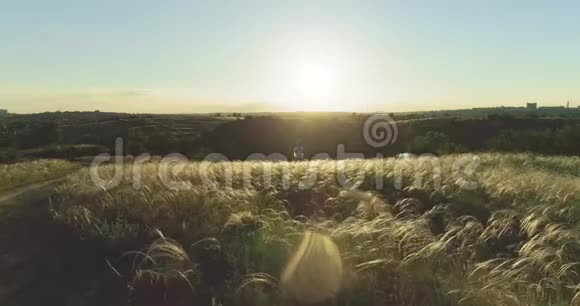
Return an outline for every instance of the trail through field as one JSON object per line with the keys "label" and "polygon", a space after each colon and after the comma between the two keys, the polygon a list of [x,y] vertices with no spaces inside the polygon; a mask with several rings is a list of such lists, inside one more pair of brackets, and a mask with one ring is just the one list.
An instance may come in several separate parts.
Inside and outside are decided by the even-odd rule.
{"label": "trail through field", "polygon": [[[90,288],[95,288],[95,279],[102,278],[106,270],[102,259],[96,251],[69,234],[62,227],[52,222],[49,211],[49,195],[56,182],[54,180],[21,188],[0,198],[0,304],[5,306],[14,305],[92,305],[99,302],[95,300]],[[111,305],[105,302],[100,305]]]}
{"label": "trail through field", "polygon": [[[5,205],[10,205],[11,202],[15,202],[13,200],[21,196],[26,193],[33,193],[37,192],[43,188],[43,187],[50,186],[54,185],[58,180],[57,178],[56,180],[52,180],[44,182],[34,184],[22,187],[15,190],[7,194],[0,195],[0,206]],[[46,194],[49,191],[45,191]]]}

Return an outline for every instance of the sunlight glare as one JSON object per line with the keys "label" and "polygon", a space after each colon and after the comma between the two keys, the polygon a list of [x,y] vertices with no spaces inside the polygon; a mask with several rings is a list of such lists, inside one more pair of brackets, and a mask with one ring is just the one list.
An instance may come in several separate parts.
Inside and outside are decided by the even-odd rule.
{"label": "sunlight glare", "polygon": [[290,84],[296,92],[297,97],[302,101],[316,103],[320,103],[327,99],[331,98],[333,92],[337,91],[336,84],[336,72],[332,66],[319,60],[305,60],[300,63],[297,63],[292,74],[291,79],[292,84]]}
{"label": "sunlight glare", "polygon": [[275,87],[277,91],[272,99],[275,103],[277,108],[284,111],[339,111],[345,108],[342,102],[348,82],[346,78],[349,62],[343,48],[339,48],[336,44],[325,44],[318,41],[314,43],[304,42],[297,47],[286,50],[280,54],[275,65],[277,68],[275,74],[278,81]]}

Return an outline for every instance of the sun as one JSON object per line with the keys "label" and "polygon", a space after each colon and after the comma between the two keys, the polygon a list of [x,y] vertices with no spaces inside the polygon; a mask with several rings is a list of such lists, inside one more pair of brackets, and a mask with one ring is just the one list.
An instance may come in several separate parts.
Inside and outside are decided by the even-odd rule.
{"label": "sun", "polygon": [[302,48],[290,50],[278,59],[276,67],[275,78],[278,82],[275,86],[275,96],[273,100],[277,109],[285,111],[332,111],[341,110],[341,100],[345,87],[345,80],[346,72],[344,68],[346,60],[338,56],[336,51],[319,45],[315,46],[302,45]]}
{"label": "sun", "polygon": [[323,103],[332,98],[337,89],[337,74],[336,67],[319,59],[307,59],[296,63],[291,72],[289,85],[294,92],[293,94],[298,101],[302,101],[306,105],[310,103]]}

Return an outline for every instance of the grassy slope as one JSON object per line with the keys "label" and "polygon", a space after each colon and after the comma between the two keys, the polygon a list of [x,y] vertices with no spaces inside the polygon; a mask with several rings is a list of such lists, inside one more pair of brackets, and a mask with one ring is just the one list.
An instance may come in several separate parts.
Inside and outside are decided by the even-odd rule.
{"label": "grassy slope", "polygon": [[12,164],[0,165],[0,194],[5,193],[16,188],[61,177],[62,177],[79,168],[79,165],[69,162],[61,160],[38,160],[36,161],[23,162]]}
{"label": "grassy slope", "polygon": [[[258,162],[212,164],[204,178],[198,174],[199,163],[188,164],[177,178],[191,182],[193,187],[185,191],[170,190],[157,178],[157,164],[145,165],[141,189],[132,188],[132,167],[126,167],[126,180],[116,189],[105,191],[91,183],[87,170],[82,170],[58,189],[53,198],[56,218],[83,234],[103,242],[111,253],[120,255],[125,251],[143,249],[130,266],[111,257],[133,289],[133,300],[156,303],[155,297],[164,296],[171,287],[170,301],[205,301],[212,296],[227,305],[270,305],[280,302],[283,293],[276,289],[277,279],[301,233],[311,230],[328,234],[340,247],[345,267],[344,288],[337,300],[340,305],[568,305],[574,296],[580,270],[576,264],[580,259],[580,196],[579,159],[572,157],[545,157],[523,154],[515,155],[479,154],[480,165],[473,174],[463,177],[477,183],[477,188],[466,191],[464,182],[454,175],[454,163],[469,164],[473,156],[460,155],[443,157],[439,160],[441,172],[433,171],[433,160],[354,160],[344,162],[345,177],[359,188],[341,187],[337,182],[335,161],[266,164]],[[311,165],[318,166],[319,174],[310,188],[300,189],[299,182],[304,182]],[[272,169],[272,185],[264,185],[262,174],[265,165]],[[244,184],[244,166],[254,174],[248,184]],[[227,168],[234,174],[231,183],[223,179]],[[109,166],[100,169],[103,175],[112,176],[113,168]],[[290,188],[284,188],[286,170],[289,175]],[[397,188],[397,173],[402,173],[401,188]],[[383,181],[382,188],[376,189],[377,179]],[[152,231],[162,238],[153,242]]]}

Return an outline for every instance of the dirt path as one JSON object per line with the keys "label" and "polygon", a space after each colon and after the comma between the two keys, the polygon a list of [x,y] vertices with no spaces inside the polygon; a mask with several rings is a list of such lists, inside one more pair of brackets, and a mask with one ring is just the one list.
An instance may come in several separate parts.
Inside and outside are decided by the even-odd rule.
{"label": "dirt path", "polygon": [[80,240],[68,230],[52,222],[49,209],[49,195],[57,180],[26,186],[0,198],[0,306],[19,305],[113,305],[97,297],[99,285],[108,273],[104,262],[105,254],[100,253],[98,248]]}
{"label": "dirt path", "polygon": [[34,184],[18,188],[17,189],[6,194],[0,195],[0,205],[13,202],[12,200],[16,199],[20,197],[26,193],[38,193],[46,194],[49,192],[42,188],[49,186],[53,186],[61,179],[57,179]]}

